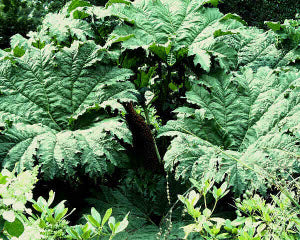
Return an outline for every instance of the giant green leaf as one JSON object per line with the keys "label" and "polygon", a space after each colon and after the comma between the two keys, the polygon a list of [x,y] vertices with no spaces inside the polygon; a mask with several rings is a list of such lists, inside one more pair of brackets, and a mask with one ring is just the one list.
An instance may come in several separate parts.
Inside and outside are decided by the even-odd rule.
{"label": "giant green leaf", "polygon": [[42,32],[48,33],[48,35],[55,39],[59,43],[69,40],[69,37],[83,41],[86,41],[88,37],[94,37],[94,34],[89,23],[80,19],[76,19],[69,17],[62,13],[51,13],[47,15],[43,21],[42,26]]}
{"label": "giant green leaf", "polygon": [[[225,44],[218,41],[218,37],[222,31],[228,34],[232,34],[236,33],[236,29],[243,27],[243,22],[238,16],[231,14],[225,16],[215,8],[207,8],[203,6],[210,1],[187,0],[188,1],[178,0],[159,0],[155,1],[149,0],[135,0],[131,5],[119,4],[114,4],[109,7],[111,14],[119,17],[133,24],[129,25],[124,24],[116,28],[111,35],[111,42],[117,42],[122,41],[122,47],[125,49],[133,49],[142,47],[148,51],[149,49],[164,60],[166,60],[170,50],[176,55],[177,51],[188,46],[188,55],[193,56],[195,65],[199,64],[204,70],[209,71],[211,67],[212,57],[215,57],[223,68],[227,69],[235,65],[235,58],[236,52]],[[218,34],[213,33],[218,32]]]}
{"label": "giant green leaf", "polygon": [[79,169],[83,169],[88,174],[93,177],[112,170],[113,166],[117,165],[121,166],[126,160],[123,147],[118,143],[118,138],[130,144],[131,136],[125,122],[120,117],[111,117],[104,108],[108,106],[115,110],[123,107],[115,100],[124,101],[134,101],[134,86],[126,80],[132,75],[130,70],[100,64],[105,52],[92,42],[81,43],[75,42],[70,48],[66,47],[58,51],[49,44],[41,50],[32,47],[26,51],[25,55],[12,61],[0,61],[0,123],[7,126],[0,138],[0,159],[4,167],[12,167],[18,162],[20,167],[30,167],[38,163],[42,165],[42,171],[47,179],[57,176],[73,176]]}
{"label": "giant green leaf", "polygon": [[237,69],[244,66],[251,67],[255,71],[259,68],[265,66],[272,68],[283,67],[293,63],[300,59],[300,51],[299,47],[293,48],[288,50],[279,48],[277,46],[278,41],[276,36],[273,32],[269,31],[265,32],[259,29],[250,27],[252,28],[239,29],[239,34],[230,35],[225,38],[221,37],[219,39],[223,41],[237,52]]}
{"label": "giant green leaf", "polygon": [[161,130],[161,136],[175,136],[168,151],[164,157],[165,166],[166,170],[174,170],[176,178],[182,178],[186,180],[190,178],[199,178],[205,173],[209,171],[213,173],[217,181],[221,181],[224,177],[228,178],[235,192],[239,193],[249,187],[263,191],[266,189],[266,178],[278,174],[282,177],[295,173],[299,173],[299,166],[300,150],[299,146],[300,138],[300,126],[299,122],[300,116],[300,73],[292,68],[286,72],[278,72],[266,67],[258,69],[256,74],[250,68],[243,69],[241,73],[228,75],[221,71],[209,75],[205,75],[195,81],[191,91],[186,94],[187,101],[198,108],[182,107],[176,110],[178,119],[170,121]]}

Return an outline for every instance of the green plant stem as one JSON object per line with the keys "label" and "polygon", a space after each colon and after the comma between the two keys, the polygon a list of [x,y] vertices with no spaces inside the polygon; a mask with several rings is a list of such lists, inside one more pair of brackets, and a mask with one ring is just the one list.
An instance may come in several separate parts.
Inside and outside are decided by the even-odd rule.
{"label": "green plant stem", "polygon": [[[153,136],[152,134],[152,136],[153,140],[156,154],[160,164],[161,162],[162,164],[162,160],[160,155],[158,149],[155,139]],[[150,125],[151,123],[149,118],[149,114],[147,106],[143,106],[143,108],[145,115],[147,124]]]}
{"label": "green plant stem", "polygon": [[[173,209],[180,200],[177,199],[175,203],[173,204],[168,213],[164,216],[162,218],[159,225],[161,224],[171,211],[172,214]],[[182,194],[184,196],[194,188],[194,186],[191,187],[186,191]]]}
{"label": "green plant stem", "polygon": [[204,200],[205,208],[207,208],[206,196],[207,195],[203,193]]}
{"label": "green plant stem", "polygon": [[165,102],[168,96],[169,92],[169,84],[171,81],[171,70],[169,66],[167,66],[167,71],[166,75],[164,74],[162,74],[162,82],[161,87],[162,87],[161,91],[162,95],[161,93],[161,99],[162,103]]}
{"label": "green plant stem", "polygon": [[213,214],[214,211],[216,207],[218,200],[216,200],[214,204],[213,208],[211,212]]}
{"label": "green plant stem", "polygon": [[152,224],[155,226],[156,226],[156,222],[155,224],[152,219],[148,216],[146,216],[147,220]]}

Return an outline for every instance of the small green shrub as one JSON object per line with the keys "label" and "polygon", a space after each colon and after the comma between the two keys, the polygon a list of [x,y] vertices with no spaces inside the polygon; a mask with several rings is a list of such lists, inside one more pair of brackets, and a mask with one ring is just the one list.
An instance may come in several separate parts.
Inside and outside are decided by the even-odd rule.
{"label": "small green shrub", "polygon": [[[65,201],[62,201],[53,207],[49,207],[54,202],[55,193],[50,190],[48,201],[41,197],[36,201],[32,199],[32,191],[37,180],[38,167],[34,167],[33,171],[27,170],[16,175],[15,171],[11,172],[5,169],[1,171],[0,178],[0,238],[5,240],[9,239],[14,240],[33,240],[46,239],[50,240],[67,239],[90,240],[99,237],[107,236],[111,240],[118,233],[124,230],[128,224],[127,219],[129,212],[121,222],[117,222],[111,215],[113,211],[110,207],[106,212],[102,220],[99,213],[93,207],[91,210],[91,215],[85,215],[86,225],[69,226],[69,222],[65,219],[73,212],[68,213],[68,208],[65,207]],[[28,207],[28,203],[32,203],[32,208]],[[36,212],[32,212],[33,208]],[[108,226],[104,225],[108,222]]]}
{"label": "small green shrub", "polygon": [[[200,184],[192,179],[192,183],[197,187],[198,193],[192,189],[186,196],[178,196],[180,201],[184,203],[186,212],[193,218],[194,222],[183,227],[186,240],[191,233],[198,233],[201,240],[231,239],[246,240],[295,240],[300,238],[300,225],[299,210],[293,204],[289,197],[282,193],[279,193],[278,196],[271,195],[271,200],[267,201],[257,194],[254,194],[248,191],[243,196],[243,201],[239,197],[235,201],[235,205],[237,209],[237,218],[233,220],[216,217],[213,216],[218,200],[225,196],[228,192],[227,187],[227,183],[223,183],[220,188],[215,187],[213,181],[207,179]],[[215,201],[212,209],[207,208],[206,199],[208,194],[212,195]],[[293,197],[295,201],[299,201],[299,195],[296,195],[294,191],[289,190],[288,195]],[[196,207],[196,205],[203,196],[204,206]]]}

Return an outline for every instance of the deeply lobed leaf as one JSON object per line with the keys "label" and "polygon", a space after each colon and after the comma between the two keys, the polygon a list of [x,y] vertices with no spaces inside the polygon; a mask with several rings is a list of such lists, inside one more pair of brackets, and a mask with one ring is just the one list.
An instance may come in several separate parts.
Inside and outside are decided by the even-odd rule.
{"label": "deeply lobed leaf", "polygon": [[[226,38],[226,35],[235,34],[237,29],[242,28],[244,23],[238,16],[231,14],[225,16],[215,8],[207,8],[203,6],[210,1],[204,1],[190,0],[186,1],[180,0],[173,1],[169,0],[161,0],[157,1],[145,0],[135,0],[131,5],[119,4],[114,4],[107,9],[112,15],[117,16],[133,24],[133,26],[125,25],[116,28],[111,35],[111,43],[118,42],[122,42],[123,49],[135,49],[141,47],[148,51],[150,50],[161,58],[169,63],[168,58],[170,58],[170,51],[176,55],[180,50],[187,47],[189,56],[195,56],[194,61],[195,65],[199,64],[204,70],[209,71],[211,67],[212,57],[216,58],[221,66],[226,69],[235,65],[235,58],[236,52],[227,45],[218,41],[218,37],[222,35]],[[171,60],[173,65],[175,60]],[[224,34],[220,33],[227,32]]]}
{"label": "deeply lobed leaf", "polygon": [[103,108],[110,105],[114,110],[123,108],[116,100],[123,101],[135,101],[134,86],[126,81],[132,74],[130,70],[110,66],[99,63],[105,54],[101,49],[89,40],[84,44],[76,42],[69,48],[64,48],[58,51],[49,44],[41,50],[32,47],[26,51],[25,55],[19,58],[15,58],[13,63],[8,60],[0,62],[0,86],[2,94],[0,104],[0,119],[2,124],[8,121],[14,122],[0,137],[1,146],[0,155],[1,161],[4,167],[13,167],[16,162],[21,166],[30,167],[40,162],[46,178],[52,178],[56,176],[73,176],[79,169],[84,168],[86,173],[93,177],[111,170],[113,165],[119,165],[126,160],[123,147],[118,143],[117,138],[130,144],[131,140],[130,133],[122,119],[117,117],[111,118]]}
{"label": "deeply lobed leaf", "polygon": [[299,129],[300,91],[299,84],[300,76],[298,71],[291,69],[286,72],[278,72],[269,68],[260,68],[256,74],[251,69],[247,68],[241,73],[227,76],[224,71],[202,76],[186,95],[187,100],[199,109],[185,108],[177,109],[178,119],[169,122],[161,130],[161,136],[175,136],[164,158],[166,170],[175,170],[176,177],[185,179],[201,177],[204,172],[212,172],[218,182],[227,176],[235,192],[239,193],[249,187],[265,191],[266,179],[271,177],[267,174],[279,173],[281,168],[285,170],[280,174],[284,177],[291,173],[299,172]]}

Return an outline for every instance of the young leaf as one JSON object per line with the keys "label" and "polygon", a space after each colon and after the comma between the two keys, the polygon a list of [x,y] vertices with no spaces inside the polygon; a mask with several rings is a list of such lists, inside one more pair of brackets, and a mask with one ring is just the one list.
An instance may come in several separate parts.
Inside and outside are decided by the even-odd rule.
{"label": "young leaf", "polygon": [[108,221],[108,224],[113,233],[115,233],[116,228],[115,227],[115,218],[114,217],[110,217]]}
{"label": "young leaf", "polygon": [[56,223],[55,217],[54,219],[52,215],[53,214],[48,214],[45,219],[46,219],[47,222],[53,225]]}
{"label": "young leaf", "polygon": [[69,228],[66,230],[69,235],[72,235],[70,236],[76,239],[79,239],[80,237],[80,236],[75,230],[70,227],[71,228]]}
{"label": "young leaf", "polygon": [[50,206],[54,200],[55,196],[55,194],[52,189],[49,193],[49,197],[47,203],[48,206]]}
{"label": "young leaf", "polygon": [[101,226],[99,222],[97,221],[96,220],[93,216],[89,215],[88,215],[84,217],[86,218],[86,219],[93,227],[98,228]]}
{"label": "young leaf", "polygon": [[65,208],[64,204],[62,203],[61,203],[55,208],[54,215],[55,221],[59,221],[60,220],[65,216],[68,211],[68,208]]}
{"label": "young leaf", "polygon": [[81,235],[82,239],[90,239],[90,238],[92,231],[90,228],[89,230],[87,230]]}
{"label": "young leaf", "polygon": [[39,212],[43,212],[42,208],[38,206],[40,205],[36,204],[33,204],[33,206],[32,204],[33,208]]}
{"label": "young leaf", "polygon": [[101,222],[101,216],[98,212],[93,206],[91,209],[91,214],[95,220],[99,223]]}
{"label": "young leaf", "polygon": [[17,218],[14,218],[16,219],[12,222],[5,222],[4,227],[7,232],[11,235],[15,237],[17,237],[21,236],[24,231],[24,226],[22,222]]}
{"label": "young leaf", "polygon": [[5,184],[7,182],[6,179],[7,178],[9,177],[7,176],[3,176],[0,172],[0,184]]}
{"label": "young leaf", "polygon": [[210,217],[212,213],[210,209],[207,208],[203,210],[203,215],[207,218],[209,218]]}
{"label": "young leaf", "polygon": [[115,233],[118,233],[124,230],[125,230],[128,225],[129,221],[128,223],[128,217],[129,213],[127,213],[127,214],[124,218],[120,223],[116,229]]}
{"label": "young leaf", "polygon": [[200,198],[200,194],[195,192],[193,189],[189,194],[188,199],[188,201],[192,204],[190,205],[195,206]]}
{"label": "young leaf", "polygon": [[107,210],[102,220],[101,227],[105,226],[104,225],[110,217],[112,213],[112,208],[111,208]]}

